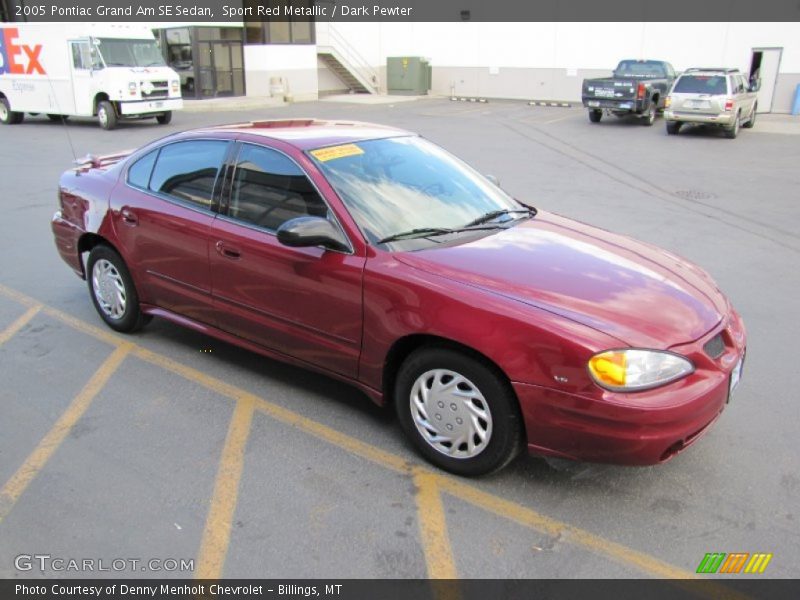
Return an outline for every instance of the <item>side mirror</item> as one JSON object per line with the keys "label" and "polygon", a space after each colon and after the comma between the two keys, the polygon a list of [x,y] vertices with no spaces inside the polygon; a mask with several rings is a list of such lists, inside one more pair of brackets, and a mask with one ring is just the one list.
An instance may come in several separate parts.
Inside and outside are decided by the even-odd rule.
{"label": "side mirror", "polygon": [[484,177],[498,188],[501,187],[499,179],[494,175],[490,174],[485,174]]}
{"label": "side mirror", "polygon": [[281,244],[291,247],[305,247],[322,246],[328,249],[347,252],[351,249],[341,231],[325,218],[307,216],[293,218],[283,223],[277,230],[277,239]]}

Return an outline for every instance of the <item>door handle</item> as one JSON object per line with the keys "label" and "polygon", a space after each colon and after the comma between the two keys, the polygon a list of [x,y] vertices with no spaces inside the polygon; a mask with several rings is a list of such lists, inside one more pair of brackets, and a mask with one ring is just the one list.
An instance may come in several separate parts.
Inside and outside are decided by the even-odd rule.
{"label": "door handle", "polygon": [[138,217],[133,211],[126,207],[121,210],[121,216],[124,223],[131,226],[135,226],[138,225]]}
{"label": "door handle", "polygon": [[239,250],[225,245],[224,241],[217,241],[215,245],[216,251],[221,255],[227,258],[235,260],[241,258],[241,253]]}

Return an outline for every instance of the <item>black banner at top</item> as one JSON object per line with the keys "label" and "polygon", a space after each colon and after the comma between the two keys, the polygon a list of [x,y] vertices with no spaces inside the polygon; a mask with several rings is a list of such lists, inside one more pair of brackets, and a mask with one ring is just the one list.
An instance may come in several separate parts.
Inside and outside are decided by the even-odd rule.
{"label": "black banner at top", "polygon": [[642,0],[39,0],[1,0],[5,20],[37,22],[191,22],[296,21],[309,20],[339,22],[596,22],[774,22],[781,21],[800,22],[800,0],[668,0],[664,2],[649,2]]}

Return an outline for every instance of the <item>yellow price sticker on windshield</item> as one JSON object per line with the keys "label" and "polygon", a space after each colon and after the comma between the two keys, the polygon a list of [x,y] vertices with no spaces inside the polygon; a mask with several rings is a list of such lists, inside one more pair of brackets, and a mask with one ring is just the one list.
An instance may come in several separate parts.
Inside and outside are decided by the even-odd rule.
{"label": "yellow price sticker on windshield", "polygon": [[317,160],[324,162],[340,158],[364,154],[364,151],[358,146],[354,144],[347,144],[343,145],[318,149],[310,152]]}

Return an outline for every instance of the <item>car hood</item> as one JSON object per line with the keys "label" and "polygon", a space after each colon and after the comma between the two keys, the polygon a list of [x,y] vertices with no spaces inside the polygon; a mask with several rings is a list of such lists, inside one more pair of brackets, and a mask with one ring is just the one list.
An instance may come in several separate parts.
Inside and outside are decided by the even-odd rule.
{"label": "car hood", "polygon": [[540,211],[536,217],[511,228],[465,244],[395,254],[399,261],[430,273],[489,291],[560,315],[612,336],[630,346],[662,349],[696,340],[717,325],[726,311],[726,300],[709,276],[696,266],[668,252],[633,239]]}

